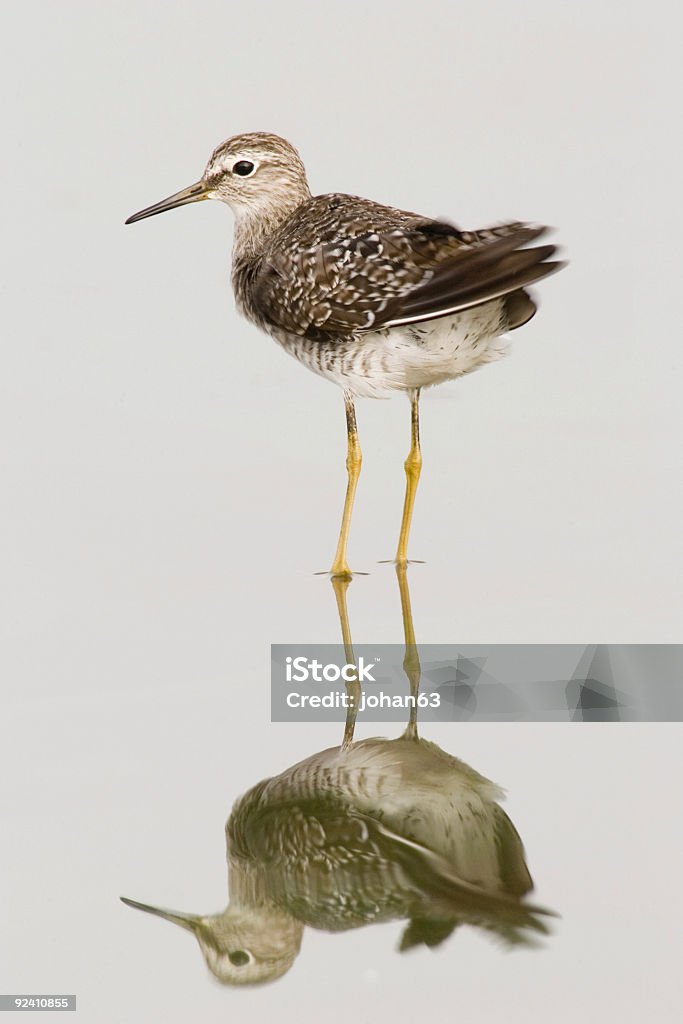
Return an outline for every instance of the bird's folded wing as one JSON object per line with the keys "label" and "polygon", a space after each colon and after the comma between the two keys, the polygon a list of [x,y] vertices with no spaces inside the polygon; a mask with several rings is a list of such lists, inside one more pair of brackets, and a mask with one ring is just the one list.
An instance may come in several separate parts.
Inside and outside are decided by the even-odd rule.
{"label": "bird's folded wing", "polygon": [[516,291],[553,272],[563,264],[549,260],[556,248],[551,245],[526,247],[547,229],[516,223],[472,234],[439,222],[425,222],[419,225],[363,234],[294,251],[284,250],[265,257],[253,284],[253,303],[265,319],[281,329],[315,340],[421,322],[456,313]]}
{"label": "bird's folded wing", "polygon": [[350,814],[344,802],[330,794],[273,801],[261,798],[257,791],[255,799],[251,799],[232,815],[227,826],[228,853],[233,858],[250,860],[268,867],[292,860],[304,864],[334,862],[362,852],[368,854],[367,829],[356,815]]}

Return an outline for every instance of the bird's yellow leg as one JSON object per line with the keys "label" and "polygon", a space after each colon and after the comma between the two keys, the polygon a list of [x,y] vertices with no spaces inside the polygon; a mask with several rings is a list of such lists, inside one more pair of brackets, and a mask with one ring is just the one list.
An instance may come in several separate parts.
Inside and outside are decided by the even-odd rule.
{"label": "bird's yellow leg", "polygon": [[[333,577],[331,581],[336,600],[344,646],[346,663],[355,667],[355,657],[353,649],[347,606],[346,594],[351,581],[350,578]],[[356,670],[354,677],[346,681],[347,705],[345,728],[342,745],[342,749],[346,749],[353,741],[356,721],[360,699],[361,689]]]}
{"label": "bird's yellow leg", "polygon": [[345,395],[345,401],[348,443],[346,464],[348,476],[348,480],[341,526],[337,548],[330,572],[333,579],[352,579],[352,573],[348,566],[346,552],[349,531],[355,495],[362,462],[362,455],[357,430],[354,403],[350,396]]}
{"label": "bird's yellow leg", "polygon": [[422,466],[422,456],[420,446],[419,421],[419,398],[420,392],[418,388],[411,397],[411,449],[405,462],[406,482],[406,487],[400,533],[395,561],[398,566],[405,566],[407,562],[407,550],[414,503]]}
{"label": "bird's yellow leg", "polygon": [[396,572],[399,586],[404,634],[405,651],[403,667],[410,686],[410,693],[413,698],[408,723],[402,738],[416,740],[418,736],[417,727],[417,701],[421,677],[421,665],[415,637],[410,596],[407,577],[407,568],[406,563],[396,563]]}

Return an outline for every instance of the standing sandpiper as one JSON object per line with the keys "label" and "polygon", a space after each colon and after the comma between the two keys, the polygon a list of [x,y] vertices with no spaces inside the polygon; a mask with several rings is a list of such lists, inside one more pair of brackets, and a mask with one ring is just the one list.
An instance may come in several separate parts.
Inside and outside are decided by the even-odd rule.
{"label": "standing sandpiper", "polygon": [[344,391],[348,440],[348,483],[338,544],[331,568],[332,578],[351,578],[346,545],[361,459],[354,404],[355,396],[382,397],[393,391],[406,391],[411,403],[411,448],[405,464],[406,491],[395,563],[405,566],[412,513],[422,462],[419,440],[419,397],[421,389],[458,377],[505,353],[499,336],[530,321],[537,307],[525,288],[564,265],[551,259],[555,246],[526,247],[547,229],[517,221],[478,231],[463,231],[453,225],[346,194],[311,195],[300,155],[289,142],[268,132],[236,135],[215,148],[201,181],[130,217],[126,224],[210,197],[228,203],[235,215],[232,280],[238,308],[242,314],[277,340],[283,348],[314,372],[338,384]]}

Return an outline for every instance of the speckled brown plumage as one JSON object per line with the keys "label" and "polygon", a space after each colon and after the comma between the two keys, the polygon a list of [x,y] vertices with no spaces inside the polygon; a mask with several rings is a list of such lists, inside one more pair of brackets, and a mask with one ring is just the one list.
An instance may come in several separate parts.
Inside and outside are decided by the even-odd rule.
{"label": "speckled brown plumage", "polygon": [[251,262],[236,255],[234,282],[239,301],[254,319],[312,339],[365,332],[434,319],[464,310],[515,291],[552,272],[558,265],[547,262],[555,247],[520,248],[544,231],[516,223],[478,232],[463,232],[448,224],[425,219],[352,196],[334,194],[315,197],[302,204],[267,240],[262,254]]}

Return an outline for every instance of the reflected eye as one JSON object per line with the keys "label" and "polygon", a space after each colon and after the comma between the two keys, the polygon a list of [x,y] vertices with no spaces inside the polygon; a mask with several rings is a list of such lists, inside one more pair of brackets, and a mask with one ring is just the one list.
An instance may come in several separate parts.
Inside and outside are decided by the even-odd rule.
{"label": "reflected eye", "polygon": [[229,960],[233,965],[238,967],[243,966],[250,962],[250,957],[249,953],[243,950],[236,950],[228,954]]}
{"label": "reflected eye", "polygon": [[232,168],[232,173],[245,177],[250,175],[255,171],[255,166],[253,162],[245,160],[241,160],[234,164]]}

